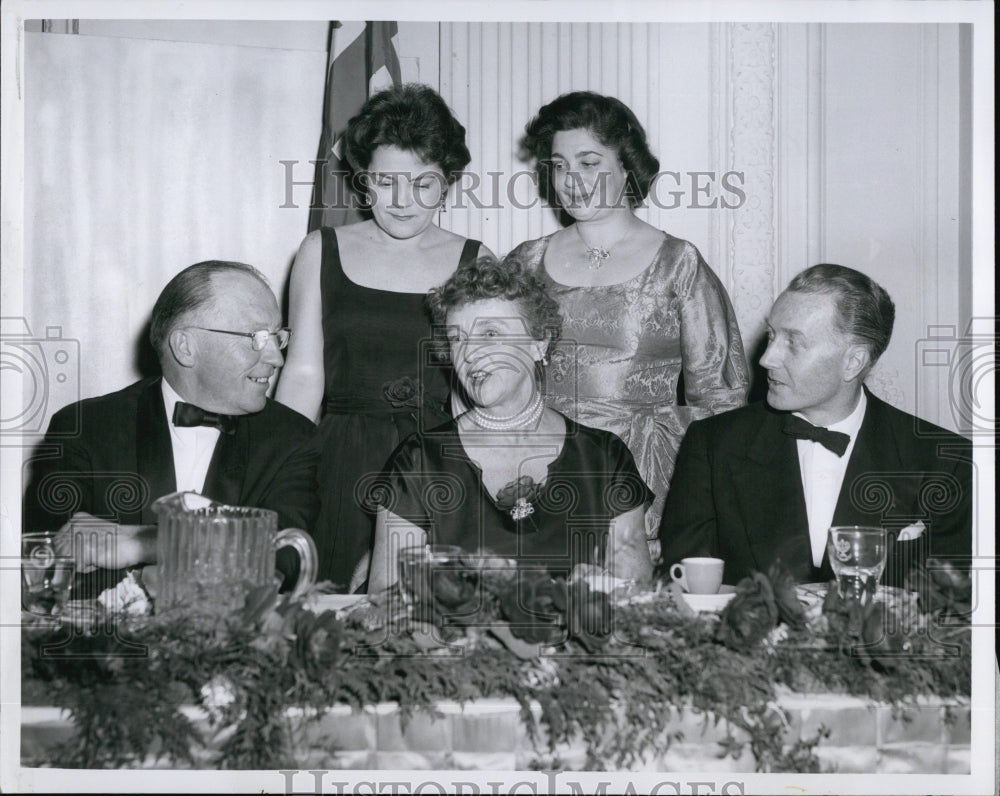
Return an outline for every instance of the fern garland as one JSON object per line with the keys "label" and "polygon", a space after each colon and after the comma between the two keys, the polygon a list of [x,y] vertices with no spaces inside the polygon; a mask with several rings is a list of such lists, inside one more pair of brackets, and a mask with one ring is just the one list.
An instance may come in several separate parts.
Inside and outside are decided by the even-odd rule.
{"label": "fern garland", "polygon": [[[74,629],[24,626],[22,702],[54,705],[69,711],[75,730],[73,738],[40,764],[74,768],[113,768],[139,765],[150,757],[191,766],[204,759],[201,736],[181,708],[193,704],[207,711],[215,726],[229,731],[211,764],[226,769],[286,768],[295,757],[293,708],[307,718],[337,703],[357,709],[382,702],[397,702],[405,720],[419,710],[435,715],[435,703],[513,696],[536,749],[552,758],[561,744],[583,738],[590,768],[630,768],[646,756],[661,756],[678,737],[672,723],[683,706],[747,734],[731,733],[718,754],[738,756],[748,743],[759,771],[818,771],[815,747],[822,738],[787,738],[787,718],[776,704],[778,689],[838,691],[903,706],[917,695],[968,696],[970,689],[970,638],[967,624],[933,625],[927,614],[897,655],[850,635],[836,622],[837,606],[829,605],[819,623],[791,615],[783,625],[754,630],[762,640],[740,649],[727,631],[746,616],[694,614],[669,590],[645,602],[608,607],[596,593],[547,586],[528,591],[550,608],[565,599],[563,613],[532,612],[529,599],[519,626],[502,610],[510,576],[493,579],[483,574],[475,609],[449,613],[448,605],[429,606],[429,624],[400,628],[407,615],[393,593],[385,603],[338,618],[331,612],[319,613],[266,590],[251,594],[239,616],[210,618],[121,618],[113,634],[83,636]],[[585,627],[569,618],[570,606],[590,606],[592,617],[610,619],[610,626]],[[536,649],[541,636],[557,655],[522,657],[508,650]],[[740,593],[760,595],[759,584]],[[531,707],[540,705],[540,726]],[[508,628],[523,635],[512,641]],[[472,604],[463,590],[462,606]]]}

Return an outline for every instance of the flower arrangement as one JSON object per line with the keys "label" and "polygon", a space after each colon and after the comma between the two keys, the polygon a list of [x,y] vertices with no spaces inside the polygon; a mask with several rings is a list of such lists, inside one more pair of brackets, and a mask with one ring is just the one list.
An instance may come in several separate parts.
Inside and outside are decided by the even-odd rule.
{"label": "flower arrangement", "polygon": [[407,613],[427,631],[430,626],[446,640],[455,638],[459,627],[468,636],[470,628],[484,628],[521,659],[539,658],[542,645],[595,652],[610,638],[610,595],[590,587],[586,580],[580,578],[569,581],[563,576],[554,577],[545,569],[519,568],[514,561],[497,557],[468,557],[454,562],[454,566],[416,568],[417,582],[405,586],[411,604]]}
{"label": "flower arrangement", "polygon": [[[745,729],[759,771],[817,771],[814,749],[821,736],[799,740],[786,738],[787,722],[775,704],[776,688],[836,690],[902,704],[919,694],[968,695],[970,687],[968,626],[934,624],[939,618],[960,616],[966,595],[961,580],[936,576],[934,589],[921,596],[920,626],[897,636],[878,629],[898,626],[892,605],[863,614],[831,597],[821,611],[804,611],[790,579],[780,568],[746,579],[722,614],[695,614],[669,585],[623,604],[579,579],[569,581],[490,559],[445,572],[418,603],[396,588],[343,617],[310,609],[311,594],[298,602],[264,588],[250,593],[242,610],[231,616],[199,619],[122,615],[113,633],[86,635],[61,629],[25,627],[23,702],[46,700],[70,711],[77,734],[48,763],[65,767],[117,767],[134,765],[150,754],[189,764],[202,741],[181,706],[199,705],[228,735],[212,765],[222,768],[276,768],[295,761],[293,707],[304,722],[334,703],[363,706],[394,700],[405,717],[417,710],[433,712],[437,701],[500,697],[518,699],[529,735],[542,745],[531,705],[540,705],[549,755],[571,738],[585,739],[591,768],[630,767],[649,755],[663,753],[676,738],[670,724],[683,704],[712,714],[729,727]],[[932,641],[954,645],[959,655],[929,656]],[[732,737],[720,746],[719,754],[738,756],[744,744]],[[929,568],[913,579],[933,577]]]}
{"label": "flower arrangement", "polygon": [[107,613],[120,613],[124,612],[137,615],[146,615],[150,613],[152,607],[145,589],[138,578],[136,571],[128,571],[123,579],[113,586],[98,594],[97,601]]}

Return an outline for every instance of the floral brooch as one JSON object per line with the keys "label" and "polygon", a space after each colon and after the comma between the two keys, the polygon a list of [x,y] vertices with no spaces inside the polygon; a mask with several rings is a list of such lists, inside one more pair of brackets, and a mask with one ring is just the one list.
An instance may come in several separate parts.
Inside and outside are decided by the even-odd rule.
{"label": "floral brooch", "polygon": [[514,505],[510,510],[511,517],[516,521],[527,517],[534,513],[534,507],[527,499],[522,497],[517,499]]}
{"label": "floral brooch", "polygon": [[500,490],[497,495],[497,503],[500,508],[508,511],[513,520],[517,521],[525,519],[535,513],[535,508],[532,502],[537,499],[540,491],[540,485],[536,484],[530,476],[522,476],[515,481],[511,482]]}

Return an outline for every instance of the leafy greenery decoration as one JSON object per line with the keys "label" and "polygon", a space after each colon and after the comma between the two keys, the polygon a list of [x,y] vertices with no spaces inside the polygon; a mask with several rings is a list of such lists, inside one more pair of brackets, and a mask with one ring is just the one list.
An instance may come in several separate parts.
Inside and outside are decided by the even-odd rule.
{"label": "leafy greenery decoration", "polygon": [[[233,616],[120,617],[112,633],[81,634],[76,627],[24,626],[22,703],[54,704],[70,713],[75,735],[48,759],[27,762],[73,768],[133,767],[152,757],[175,764],[236,769],[275,769],[294,764],[298,731],[330,705],[345,704],[357,710],[382,702],[397,702],[404,721],[421,711],[434,715],[437,702],[508,696],[520,702],[522,719],[538,753],[555,762],[563,745],[583,738],[590,768],[628,768],[661,755],[680,738],[673,722],[683,707],[729,729],[718,755],[739,757],[747,743],[760,771],[819,771],[815,748],[823,736],[789,739],[787,717],[777,703],[779,689],[839,691],[903,706],[919,695],[968,696],[971,687],[969,629],[956,608],[966,605],[950,591],[936,606],[922,599],[919,623],[903,637],[882,631],[894,625],[884,605],[880,619],[849,617],[850,610],[833,600],[808,621],[791,606],[782,573],[756,574],[721,615],[693,613],[669,587],[648,599],[613,606],[604,595],[581,586],[502,569],[481,571],[436,592],[454,596],[425,606],[408,605],[398,588],[343,618],[308,608],[310,595],[296,603],[268,588],[251,592],[242,611]],[[206,710],[222,741],[209,758],[201,734],[182,709],[192,704]],[[525,649],[546,653],[526,657]]]}

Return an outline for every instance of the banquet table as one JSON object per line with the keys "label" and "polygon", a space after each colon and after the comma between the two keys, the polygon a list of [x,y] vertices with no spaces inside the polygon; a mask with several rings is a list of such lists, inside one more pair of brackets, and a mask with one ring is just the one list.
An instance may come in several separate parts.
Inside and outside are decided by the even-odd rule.
{"label": "banquet table", "polygon": [[[534,770],[557,767],[567,770],[586,770],[586,745],[581,738],[549,747],[540,723],[541,737],[531,738],[523,720],[520,703],[512,698],[484,698],[461,702],[441,700],[432,709],[404,717],[396,703],[371,704],[358,711],[346,705],[332,705],[318,714],[294,708],[287,714],[293,729],[294,760],[288,760],[288,768],[309,769],[396,770]],[[971,712],[968,698],[920,696],[901,707],[841,693],[798,693],[779,686],[775,700],[787,719],[786,736],[789,740],[812,737],[823,726],[829,733],[814,750],[824,771],[835,773],[895,773],[966,774],[970,772]],[[676,705],[667,730],[677,736],[664,753],[645,753],[627,767],[629,771],[686,771],[753,772],[756,765],[748,743],[735,755],[725,753],[727,741],[747,741],[746,732],[688,704]],[[21,707],[21,762],[24,767],[48,766],[55,747],[72,736],[73,723],[59,708],[38,705]],[[195,751],[192,768],[214,768],[213,757],[233,728],[219,727],[204,709],[190,705],[182,711],[199,729],[203,746]],[[318,608],[342,610],[358,599],[328,594]],[[177,769],[177,764],[151,755],[129,767]],[[536,720],[541,716],[541,705],[530,705]]]}
{"label": "banquet table", "polygon": [[[397,705],[389,703],[370,706],[360,713],[340,704],[304,726],[295,758],[288,767],[302,769],[412,770],[525,770],[552,767],[554,756],[539,753],[528,737],[520,718],[520,707],[514,699],[484,699],[467,703],[441,702],[435,706],[440,716],[416,715],[403,727]],[[785,692],[778,702],[787,711],[793,732],[801,737],[813,733],[822,724],[832,732],[815,750],[825,769],[835,773],[899,773],[966,774],[970,772],[970,710],[968,700],[924,698],[902,712],[855,697],[837,694],[804,694]],[[630,771],[695,771],[752,772],[755,764],[747,746],[739,758],[720,757],[720,744],[728,730],[705,715],[687,708],[670,726],[685,735],[665,755],[648,758]],[[22,766],[31,767],[43,763],[54,744],[68,739],[73,727],[57,708],[23,707],[21,717]],[[211,753],[223,736],[210,726],[206,712],[193,707],[185,712],[201,726],[208,742],[205,750],[199,750],[197,767],[211,768]],[[559,767],[569,770],[585,769],[585,750],[582,744],[557,747]],[[177,764],[148,758],[136,767],[175,769]]]}

